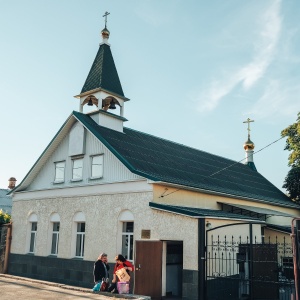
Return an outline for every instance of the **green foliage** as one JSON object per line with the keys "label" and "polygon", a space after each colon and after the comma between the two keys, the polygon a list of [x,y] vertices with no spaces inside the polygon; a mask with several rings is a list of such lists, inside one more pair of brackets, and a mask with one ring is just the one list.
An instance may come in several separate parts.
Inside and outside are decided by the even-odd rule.
{"label": "green foliage", "polygon": [[286,188],[289,193],[289,196],[293,201],[300,202],[300,167],[294,166],[293,166],[288,173],[285,179],[284,183],[283,188]]}
{"label": "green foliage", "polygon": [[11,216],[7,213],[6,213],[2,211],[4,210],[0,209],[0,225],[2,224],[9,223],[11,220]]}
{"label": "green foliage", "polygon": [[299,111],[297,121],[293,124],[289,126],[281,132],[282,137],[287,137],[285,148],[285,150],[291,151],[290,155],[289,156],[289,163],[288,161],[289,166],[300,166],[300,113]]}
{"label": "green foliage", "polygon": [[300,202],[300,113],[299,111],[297,121],[293,124],[289,126],[281,132],[282,137],[287,137],[285,148],[285,150],[291,151],[289,157],[288,164],[291,168],[286,177],[284,183],[283,187],[287,190],[291,199],[295,201]]}

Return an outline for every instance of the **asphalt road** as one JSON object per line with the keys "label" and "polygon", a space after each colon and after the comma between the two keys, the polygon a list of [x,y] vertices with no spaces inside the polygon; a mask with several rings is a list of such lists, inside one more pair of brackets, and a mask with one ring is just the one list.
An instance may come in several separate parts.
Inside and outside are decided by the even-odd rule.
{"label": "asphalt road", "polygon": [[18,298],[24,300],[59,300],[63,300],[70,299],[75,300],[84,299],[111,300],[115,298],[120,300],[131,299],[147,299],[143,297],[130,296],[129,294],[125,299],[120,295],[109,294],[109,296],[105,296],[100,294],[92,293],[90,289],[79,288],[43,281],[34,280],[20,277],[10,276],[0,274],[0,300],[9,300]]}

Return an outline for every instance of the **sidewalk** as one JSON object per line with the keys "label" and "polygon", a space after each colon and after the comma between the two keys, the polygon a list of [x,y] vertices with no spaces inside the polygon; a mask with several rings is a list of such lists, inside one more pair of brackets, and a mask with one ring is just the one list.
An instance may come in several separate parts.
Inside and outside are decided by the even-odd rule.
{"label": "sidewalk", "polygon": [[58,300],[56,299],[64,300],[68,299],[77,300],[84,299],[111,300],[114,298],[120,300],[130,299],[149,300],[152,298],[148,296],[142,296],[130,294],[126,295],[122,295],[107,293],[93,293],[91,289],[83,288],[45,281],[37,280],[29,278],[21,277],[5,274],[0,274],[0,282],[1,300],[10,300],[16,298],[20,298],[23,300],[33,300],[31,299],[40,300]]}

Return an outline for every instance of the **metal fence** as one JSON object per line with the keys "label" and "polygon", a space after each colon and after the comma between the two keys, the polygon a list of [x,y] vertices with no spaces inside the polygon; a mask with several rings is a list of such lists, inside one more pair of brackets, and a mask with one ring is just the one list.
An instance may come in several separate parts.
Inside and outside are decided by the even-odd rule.
{"label": "metal fence", "polygon": [[8,228],[7,226],[0,225],[0,273],[3,273],[4,269],[4,265],[6,249],[6,244]]}
{"label": "metal fence", "polygon": [[[248,227],[249,235],[220,235],[218,231],[211,230],[207,232],[206,263],[206,300],[226,299],[235,300],[262,300],[266,299],[279,300],[291,300],[291,295],[295,295],[292,250],[292,245],[290,240],[284,236],[278,237],[271,237],[265,238],[261,235],[257,239],[253,233],[253,224],[242,224]],[[241,227],[240,230],[246,232]]]}

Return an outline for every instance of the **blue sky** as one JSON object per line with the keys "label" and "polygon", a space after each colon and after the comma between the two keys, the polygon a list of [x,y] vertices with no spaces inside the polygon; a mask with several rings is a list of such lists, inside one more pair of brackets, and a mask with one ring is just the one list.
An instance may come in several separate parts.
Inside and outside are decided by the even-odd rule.
{"label": "blue sky", "polygon": [[[296,0],[255,0],[251,1],[229,0],[224,1],[174,0],[129,0],[125,1],[77,0],[26,0],[0,0],[0,50],[0,83],[1,97],[0,126],[1,130],[0,187],[6,188],[9,176],[17,177],[17,184],[21,181],[73,110],[78,110],[78,100],[72,96],[79,94],[95,56],[101,39],[100,33],[104,26],[104,12],[109,10],[108,25],[111,35],[109,40],[125,96],[131,99],[125,106],[126,126],[237,161],[245,158],[243,144],[247,138],[247,126],[242,122],[248,118],[256,120],[251,125],[251,138],[258,150],[280,138],[281,130],[296,121],[297,113],[300,109],[300,21],[300,2]],[[285,141],[281,140],[253,156],[259,172],[280,189],[288,170],[287,162],[288,152],[284,150]]]}

